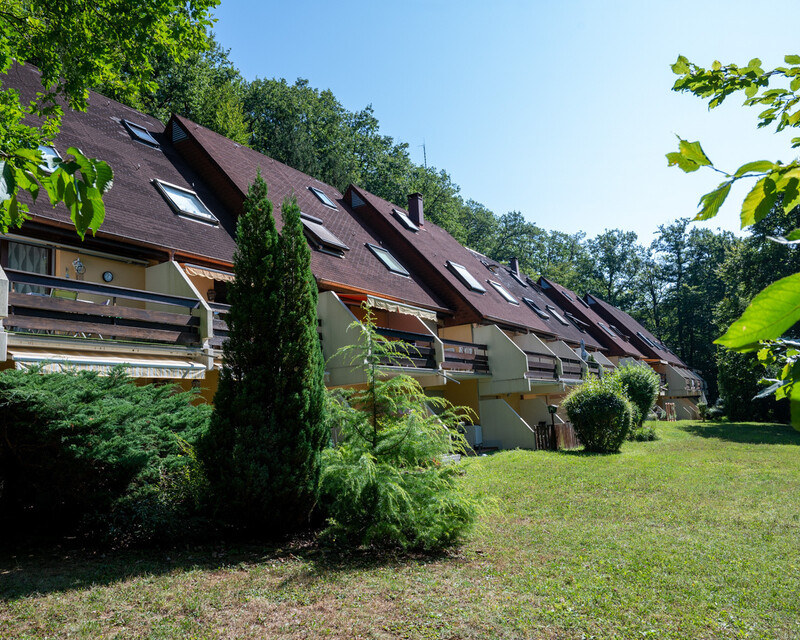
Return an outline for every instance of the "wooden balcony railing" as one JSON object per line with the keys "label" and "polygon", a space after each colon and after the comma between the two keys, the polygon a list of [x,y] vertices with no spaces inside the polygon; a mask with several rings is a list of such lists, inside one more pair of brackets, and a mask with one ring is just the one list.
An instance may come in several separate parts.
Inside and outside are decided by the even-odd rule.
{"label": "wooden balcony railing", "polygon": [[223,343],[228,339],[229,329],[227,322],[227,314],[230,309],[230,305],[213,302],[209,302],[213,315],[213,335],[209,342],[211,347],[218,349],[222,348]]}
{"label": "wooden balcony railing", "polygon": [[383,364],[413,368],[427,368],[432,369],[436,368],[434,344],[434,336],[378,327],[376,329],[378,334],[389,340],[400,342],[398,349],[403,355],[393,362],[387,358]]}
{"label": "wooden balcony railing", "polygon": [[446,370],[476,373],[489,373],[488,354],[487,345],[470,343],[446,339],[441,339],[444,347],[444,352],[445,360],[442,364],[442,368]]}
{"label": "wooden balcony railing", "polygon": [[548,380],[553,380],[557,378],[557,359],[553,356],[525,351],[528,363],[528,369],[525,378]]}
{"label": "wooden balcony railing", "polygon": [[562,357],[561,359],[562,363],[562,378],[567,379],[581,379],[583,376],[583,369],[580,360]]}
{"label": "wooden balcony railing", "polygon": [[[13,332],[97,339],[199,346],[201,342],[199,331],[199,317],[184,312],[199,308],[201,302],[196,299],[102,284],[42,275],[8,269],[4,270],[11,285],[8,299],[9,315],[4,321],[4,327]],[[183,313],[150,310],[118,305],[119,300],[153,303],[181,309]],[[99,302],[78,299],[82,295],[106,300]],[[18,293],[20,287],[27,289],[29,293]]]}
{"label": "wooden balcony railing", "polygon": [[601,366],[599,363],[591,361],[587,361],[588,375],[598,377],[601,375]]}

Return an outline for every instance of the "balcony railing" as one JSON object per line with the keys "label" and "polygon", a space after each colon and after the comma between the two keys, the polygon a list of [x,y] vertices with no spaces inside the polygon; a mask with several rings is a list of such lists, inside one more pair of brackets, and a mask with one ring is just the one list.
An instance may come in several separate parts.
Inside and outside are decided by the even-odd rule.
{"label": "balcony railing", "polygon": [[387,339],[398,343],[398,350],[402,355],[393,361],[388,358],[381,364],[415,368],[425,368],[432,369],[436,368],[434,344],[434,336],[378,327],[376,327],[377,333]]}
{"label": "balcony railing", "polygon": [[526,378],[546,380],[555,380],[557,377],[557,361],[556,357],[548,355],[525,351],[528,363],[528,370],[525,376]]}
{"label": "balcony railing", "polygon": [[229,328],[227,322],[227,314],[230,309],[230,305],[213,302],[209,302],[213,315],[213,336],[209,341],[210,346],[216,349],[222,348],[223,343],[228,339],[229,333]]}
{"label": "balcony railing", "polygon": [[563,357],[561,358],[562,364],[562,378],[567,379],[573,379],[580,380],[583,376],[583,370],[580,360]]}
{"label": "balcony railing", "polygon": [[467,372],[472,373],[489,373],[488,354],[487,345],[470,343],[446,339],[441,339],[444,347],[444,355],[445,359],[441,367],[446,370]]}
{"label": "balcony railing", "polygon": [[591,376],[600,377],[601,373],[601,366],[599,363],[592,361],[587,361],[588,374]]}
{"label": "balcony railing", "polygon": [[[201,303],[197,299],[36,274],[6,268],[6,274],[11,286],[8,299],[9,315],[3,322],[6,328],[17,333],[40,334],[78,338],[171,344],[186,346],[198,346],[202,343],[199,331],[200,318],[185,311],[198,308]],[[119,305],[118,301],[130,301],[159,304],[180,309],[183,313],[150,310]],[[91,296],[102,301],[82,300],[78,296]],[[28,293],[18,293],[19,288],[28,289]]]}

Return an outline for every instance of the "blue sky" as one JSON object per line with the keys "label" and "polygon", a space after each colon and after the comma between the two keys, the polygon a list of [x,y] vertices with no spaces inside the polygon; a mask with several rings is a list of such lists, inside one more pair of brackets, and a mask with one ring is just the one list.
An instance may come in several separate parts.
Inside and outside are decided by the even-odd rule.
{"label": "blue sky", "polygon": [[[752,2],[598,2],[446,1],[442,0],[257,2],[250,0],[221,0],[214,33],[245,77],[307,78],[313,87],[331,90],[348,110],[358,110],[371,103],[384,133],[409,144],[413,159],[421,164],[424,141],[429,164],[448,171],[466,198],[475,199],[499,214],[515,209],[545,228],[594,235],[609,227],[633,230],[648,244],[658,226],[695,213],[699,197],[716,186],[720,177],[703,171],[688,175],[666,165],[664,154],[676,147],[675,134],[701,142],[707,154],[721,168],[732,170],[750,159],[791,160],[790,134],[755,129],[756,110],[742,107],[737,96],[710,113],[699,99],[670,91],[675,78],[669,67],[679,53],[706,67],[715,59],[742,64],[759,56],[767,68],[780,64],[785,53],[800,53],[795,45],[798,20],[791,11],[760,15]],[[739,208],[747,188],[734,189],[720,215],[706,226],[737,230]]]}

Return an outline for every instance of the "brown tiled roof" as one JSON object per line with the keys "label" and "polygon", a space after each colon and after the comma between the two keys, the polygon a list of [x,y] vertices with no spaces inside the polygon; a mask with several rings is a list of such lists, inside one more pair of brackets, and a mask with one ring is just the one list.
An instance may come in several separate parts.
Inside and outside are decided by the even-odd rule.
{"label": "brown tiled roof", "polygon": [[617,356],[628,356],[638,358],[646,357],[629,341],[619,337],[609,328],[613,335],[609,334],[601,325],[608,327],[608,322],[604,321],[591,307],[584,306],[585,302],[573,291],[551,280],[542,277],[538,280],[540,287],[550,299],[588,325],[586,330],[594,336],[596,340],[605,346],[608,350],[610,355]]}
{"label": "brown tiled roof", "polygon": [[[183,117],[173,116],[167,126],[167,131],[182,156],[220,196],[228,207],[239,213],[249,186],[260,171],[268,186],[269,197],[273,204],[277,227],[281,228],[280,206],[285,199],[294,195],[303,213],[321,219],[328,230],[349,247],[344,258],[312,249],[312,270],[322,289],[367,292],[435,310],[448,311],[446,307],[414,272],[412,265],[404,264],[411,276],[407,277],[390,272],[366,245],[382,245],[381,239],[354,214],[339,192],[332,187],[249,148],[240,145]],[[309,187],[318,188],[337,204],[336,210],[322,203]],[[394,256],[402,263],[402,257]]]}
{"label": "brown tiled roof", "polygon": [[[550,301],[532,287],[523,287],[515,282],[505,267],[493,262],[496,271],[491,273],[481,260],[493,263],[466,248],[442,228],[426,220],[418,232],[407,229],[393,214],[394,209],[407,213],[406,209],[397,206],[352,184],[344,198],[352,203],[354,196],[365,204],[353,207],[355,211],[385,238],[397,256],[414,266],[417,271],[425,276],[430,285],[456,312],[452,322],[458,324],[473,322],[492,322],[507,327],[530,331],[550,337],[556,337],[578,345],[583,338],[588,346],[601,347],[590,335],[582,333],[572,325],[566,327],[552,317],[548,320],[542,319],[520,299],[524,296],[543,302],[542,307]],[[447,266],[448,261],[462,265],[485,287],[486,293],[471,291]],[[519,305],[510,304],[489,284],[489,280],[499,281],[521,301]]]}
{"label": "brown tiled roof", "polygon": [[[631,338],[631,341],[642,354],[647,358],[663,360],[681,367],[688,367],[685,363],[673,353],[659,340],[643,326],[627,313],[593,295],[588,295],[584,298],[597,313],[609,323],[614,325]],[[656,347],[650,346],[641,336],[645,337],[654,343]]]}
{"label": "brown tiled roof", "polygon": [[[235,218],[178,155],[163,134],[164,126],[154,119],[97,93],[90,91],[88,112],[77,112],[65,108],[60,132],[53,144],[63,157],[69,146],[76,146],[87,156],[106,160],[114,171],[113,187],[105,194],[106,218],[97,234],[98,238],[138,243],[184,253],[196,258],[216,260],[230,260],[234,247]],[[154,178],[194,191],[221,223],[217,226],[211,226],[175,214],[153,183]],[[24,99],[41,90],[39,71],[35,67],[15,65],[3,79],[3,85],[18,89]],[[46,224],[71,225],[68,211],[63,204],[52,209],[46,197],[41,197],[31,208],[35,221]],[[160,144],[160,149],[135,141],[122,123],[123,119],[145,127]]]}

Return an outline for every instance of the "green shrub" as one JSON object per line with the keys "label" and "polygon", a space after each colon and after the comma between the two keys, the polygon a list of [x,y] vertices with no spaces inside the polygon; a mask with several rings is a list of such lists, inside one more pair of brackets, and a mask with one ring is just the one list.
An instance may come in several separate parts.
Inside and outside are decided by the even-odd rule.
{"label": "green shrub", "polygon": [[446,460],[447,454],[464,452],[466,443],[457,428],[465,413],[440,398],[426,396],[417,381],[403,374],[386,380],[380,376],[380,364],[401,357],[400,343],[386,341],[375,333],[370,312],[362,325],[354,325],[362,329],[363,340],[349,351],[357,365],[366,369],[367,383],[364,389],[338,390],[331,395],[331,414],[335,445],[324,451],[321,488],[328,519],[323,538],[333,543],[352,546],[367,545],[431,550],[454,544],[469,530],[475,518],[476,504],[458,484],[460,465]]}
{"label": "green shrub", "polygon": [[637,409],[633,422],[633,427],[641,427],[644,421],[656,403],[660,390],[660,377],[653,369],[647,366],[627,364],[618,368],[611,376],[631,402]]}
{"label": "green shrub", "polygon": [[725,412],[723,408],[718,406],[714,406],[709,409],[707,415],[709,420],[714,421],[720,420],[725,416]]}
{"label": "green shrub", "polygon": [[707,403],[702,401],[697,403],[698,414],[703,422],[705,422],[709,415],[709,407]]}
{"label": "green shrub", "polygon": [[654,441],[658,439],[658,437],[654,428],[649,426],[643,426],[632,429],[628,437],[629,440],[636,441]]}
{"label": "green shrub", "polygon": [[202,478],[190,448],[207,426],[210,406],[192,406],[193,393],[180,392],[174,385],[136,385],[119,368],[106,378],[91,372],[48,374],[10,370],[0,373],[0,521],[14,523],[13,533],[21,535],[31,532],[53,535],[82,532],[125,542],[184,535],[202,497]]}
{"label": "green shrub", "polygon": [[620,390],[617,384],[612,381],[589,380],[569,393],[562,404],[579,438],[587,451],[598,452],[618,452],[631,427],[633,409],[631,403]]}

